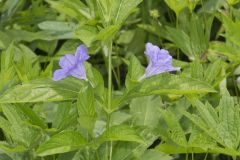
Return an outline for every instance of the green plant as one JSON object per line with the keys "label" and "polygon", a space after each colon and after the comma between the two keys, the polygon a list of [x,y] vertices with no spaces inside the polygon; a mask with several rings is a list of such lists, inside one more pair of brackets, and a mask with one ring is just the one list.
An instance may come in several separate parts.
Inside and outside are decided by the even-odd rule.
{"label": "green plant", "polygon": [[[240,45],[239,34],[239,26],[240,14],[238,1],[210,0],[192,1],[162,0],[32,0],[1,0],[0,5],[1,18],[0,23],[0,122],[0,159],[7,160],[106,160],[128,160],[137,159],[141,160],[200,159],[218,159],[222,157],[235,159],[239,158],[239,85],[236,78],[240,75],[239,65],[240,61],[238,49]],[[80,44],[86,44],[90,58],[80,62],[76,57],[71,67],[76,69],[75,62],[80,64],[87,77],[73,77],[69,74],[56,81],[52,78],[54,73],[58,68],[59,58],[65,55],[74,53]],[[149,44],[145,46],[148,41],[156,45]]]}

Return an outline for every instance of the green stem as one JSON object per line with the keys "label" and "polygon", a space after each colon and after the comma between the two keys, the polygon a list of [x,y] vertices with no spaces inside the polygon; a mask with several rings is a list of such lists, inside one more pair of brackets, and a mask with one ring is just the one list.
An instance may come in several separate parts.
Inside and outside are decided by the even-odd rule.
{"label": "green stem", "polygon": [[189,158],[188,154],[189,152],[187,147],[186,153],[185,160],[188,160],[188,156]]}
{"label": "green stem", "polygon": [[111,41],[108,47],[108,106],[107,106],[109,111],[111,110],[111,106],[112,92],[112,52],[111,54],[112,50],[112,43]]}
{"label": "green stem", "polygon": [[236,76],[234,75],[234,71],[236,67],[234,64],[233,71],[231,73],[231,77],[234,89],[237,99],[237,102],[240,103],[240,100],[238,88]]}
{"label": "green stem", "polygon": [[121,86],[121,80],[120,71],[120,67],[118,65],[117,70],[118,80],[120,87],[119,85],[119,90]]}
{"label": "green stem", "polygon": [[[178,31],[179,27],[179,13],[176,13],[176,28]],[[178,52],[180,52],[178,47],[177,50],[177,58],[179,61],[180,57],[180,53]]]}
{"label": "green stem", "polygon": [[185,160],[188,160],[188,153],[186,153],[186,155]]}
{"label": "green stem", "polygon": [[[121,88],[121,84],[120,84],[120,78],[119,78],[119,74],[118,73],[116,73],[116,71],[114,69],[112,70],[119,90]],[[117,72],[119,72],[117,71]]]}
{"label": "green stem", "polygon": [[176,13],[176,29],[180,28],[179,27],[179,15],[180,14]]}
{"label": "green stem", "polygon": [[[111,105],[112,101],[111,103],[112,97],[112,42],[111,40],[108,46],[108,100],[107,111],[108,109],[107,118],[107,129],[109,129],[111,124],[110,125],[111,117],[111,113],[109,113],[111,110]],[[112,160],[112,141],[110,141],[109,144],[109,160]]]}
{"label": "green stem", "polygon": [[112,156],[113,146],[113,141],[110,141],[109,155],[109,160],[112,160]]}
{"label": "green stem", "polygon": [[208,155],[208,151],[205,156],[204,160],[207,160]]}
{"label": "green stem", "polygon": [[174,23],[174,16],[173,15],[170,11],[170,9],[168,9],[167,12],[170,19],[171,24],[173,21]]}

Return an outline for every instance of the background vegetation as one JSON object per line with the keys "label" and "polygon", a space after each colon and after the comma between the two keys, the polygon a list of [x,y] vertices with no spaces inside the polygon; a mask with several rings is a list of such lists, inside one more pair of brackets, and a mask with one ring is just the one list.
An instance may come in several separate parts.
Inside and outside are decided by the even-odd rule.
{"label": "background vegetation", "polygon": [[[240,155],[240,89],[240,82],[236,81],[240,73],[240,0],[0,0],[0,57],[1,61],[0,68],[0,160],[136,160],[169,160],[173,159],[218,160],[237,159]],[[52,81],[52,72],[59,68],[58,63],[59,58],[65,54],[74,53],[77,47],[83,43],[88,47],[91,58],[86,64],[88,81],[81,80],[70,77],[57,82]],[[174,59],[173,65],[181,67],[181,72],[175,73],[165,73],[138,81],[143,74],[148,61],[144,55],[145,45],[148,41],[168,50]]]}

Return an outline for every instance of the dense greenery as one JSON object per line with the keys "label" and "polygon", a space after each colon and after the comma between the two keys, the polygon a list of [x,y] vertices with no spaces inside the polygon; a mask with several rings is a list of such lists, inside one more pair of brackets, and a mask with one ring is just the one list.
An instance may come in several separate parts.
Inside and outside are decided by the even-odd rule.
{"label": "dense greenery", "polygon": [[[0,63],[0,156],[0,160],[169,160],[173,159],[216,160],[236,160],[240,155],[240,83],[237,79],[240,74],[240,0],[234,0],[0,0]],[[71,77],[58,81],[52,81],[52,73],[59,68],[58,63],[60,57],[66,54],[73,53],[80,44],[85,44],[89,50],[90,58],[85,64],[87,81]],[[145,45],[148,41],[162,48],[167,49],[174,58],[173,66],[181,67],[181,71],[170,73],[163,73],[142,79],[148,60],[144,54]]]}

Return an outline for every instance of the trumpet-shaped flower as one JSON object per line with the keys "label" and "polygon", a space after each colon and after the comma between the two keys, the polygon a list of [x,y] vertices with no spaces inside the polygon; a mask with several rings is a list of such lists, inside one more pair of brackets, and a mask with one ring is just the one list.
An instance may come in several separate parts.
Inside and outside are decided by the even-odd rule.
{"label": "trumpet-shaped flower", "polygon": [[144,77],[148,77],[162,73],[166,72],[175,71],[179,71],[180,69],[180,67],[173,67],[172,64],[172,57],[167,50],[163,49],[161,49],[157,46],[150,43],[147,43],[146,46],[145,54],[148,58],[149,60],[149,64],[146,68]]}
{"label": "trumpet-shaped flower", "polygon": [[53,75],[53,80],[58,81],[69,76],[72,76],[81,79],[87,79],[86,77],[86,73],[84,65],[84,62],[90,58],[88,54],[88,53],[87,49],[85,45],[80,45],[77,49],[75,53],[75,55],[69,54],[67,54],[62,57],[61,58],[59,62],[59,67],[60,65],[61,69],[56,70]]}

